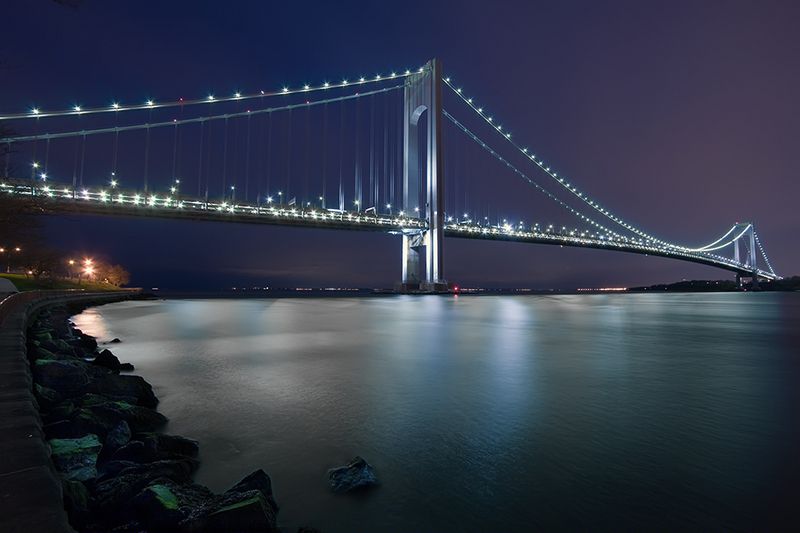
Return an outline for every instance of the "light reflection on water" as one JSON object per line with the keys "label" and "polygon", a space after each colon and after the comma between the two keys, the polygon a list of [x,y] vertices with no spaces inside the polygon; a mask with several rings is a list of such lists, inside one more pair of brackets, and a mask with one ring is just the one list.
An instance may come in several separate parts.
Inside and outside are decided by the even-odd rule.
{"label": "light reflection on water", "polygon": [[[76,318],[79,328],[105,338],[120,337],[124,342],[111,348],[156,386],[161,411],[171,419],[168,431],[200,440],[203,465],[196,480],[219,492],[256,468],[264,468],[273,478],[283,526],[313,525],[327,531],[486,531],[750,528],[778,524],[800,482],[798,458],[798,326],[800,299],[797,294],[661,294],[647,295],[350,298],[249,300],[185,300],[119,303],[88,310]],[[331,495],[325,484],[324,470],[361,454],[377,467],[382,487],[361,497]]]}

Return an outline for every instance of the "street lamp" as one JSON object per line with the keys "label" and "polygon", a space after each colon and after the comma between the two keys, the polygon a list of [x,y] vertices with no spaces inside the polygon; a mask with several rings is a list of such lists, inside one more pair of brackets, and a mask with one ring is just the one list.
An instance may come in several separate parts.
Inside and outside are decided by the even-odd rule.
{"label": "street lamp", "polygon": [[[10,249],[7,250],[5,247],[0,247],[0,254],[8,254],[6,257],[6,264],[7,262],[6,273],[10,273],[11,252],[12,250]],[[13,248],[13,251],[18,254],[21,252],[21,248],[17,246]]]}

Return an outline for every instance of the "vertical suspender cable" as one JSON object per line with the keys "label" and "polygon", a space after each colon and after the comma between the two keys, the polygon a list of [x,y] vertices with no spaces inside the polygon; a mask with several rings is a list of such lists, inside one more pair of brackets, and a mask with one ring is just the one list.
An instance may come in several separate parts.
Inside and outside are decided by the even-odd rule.
{"label": "vertical suspender cable", "polygon": [[83,135],[81,151],[80,173],[79,178],[80,186],[83,187],[83,179],[85,162],[86,140],[86,134],[84,133]]}
{"label": "vertical suspender cable", "polygon": [[148,188],[149,155],[150,135],[150,126],[149,126],[152,121],[152,108],[148,115],[148,122],[146,130],[145,148],[144,167],[144,190],[147,194]]}
{"label": "vertical suspender cable", "polygon": [[223,147],[222,177],[222,200],[224,201],[226,193],[226,186],[227,158],[228,136],[228,117],[226,114],[224,122]]}
{"label": "vertical suspender cable", "polygon": [[114,138],[112,154],[111,176],[116,177],[118,155],[119,137],[119,131],[120,130],[116,129]]}
{"label": "vertical suspender cable", "polygon": [[304,168],[303,191],[303,196],[300,204],[304,206],[309,197],[309,190],[308,186],[310,169],[310,158],[311,154],[310,145],[310,106],[306,107],[305,126],[305,132],[304,155],[305,163]]}
{"label": "vertical suspender cable", "polygon": [[172,169],[171,178],[176,181],[177,178],[176,172],[177,156],[177,146],[178,126],[177,121],[174,127],[173,138],[173,150],[172,165]]}
{"label": "vertical suspender cable", "polygon": [[375,138],[374,129],[374,117],[375,113],[374,109],[375,105],[375,95],[374,94],[370,96],[370,137],[369,148],[370,152],[369,157],[370,164],[369,171],[369,202],[373,207],[377,207],[377,203],[376,192],[377,182],[375,174],[375,151],[374,142]]}
{"label": "vertical suspender cable", "polygon": [[251,128],[251,117],[248,113],[247,117],[246,134],[245,161],[245,202],[249,202],[249,179],[250,157]]}
{"label": "vertical suspender cable", "polygon": [[[183,131],[178,128],[177,131],[177,161],[174,170],[174,176],[176,180],[182,177],[182,139]],[[183,121],[183,101],[181,101],[179,113],[179,122]],[[179,126],[176,124],[176,128]]]}
{"label": "vertical suspender cable", "polygon": [[287,159],[286,189],[286,198],[288,203],[290,200],[291,170],[292,134],[292,109],[289,109],[288,114],[288,129],[287,136],[288,140]]}
{"label": "vertical suspender cable", "polygon": [[261,145],[263,138],[263,132],[264,120],[257,120],[257,136],[256,140],[257,152],[256,158],[257,194],[256,200],[257,206],[260,206],[261,200],[262,182],[263,160],[263,150],[261,149]]}
{"label": "vertical suspender cable", "polygon": [[[202,171],[203,163],[203,147],[204,137],[205,121],[201,121],[200,124],[199,140],[198,161],[197,189],[197,196],[200,197],[201,195]],[[208,192],[206,188],[206,193],[205,197],[207,202]]]}
{"label": "vertical suspender cable", "polygon": [[47,175],[48,169],[49,158],[50,144],[50,138],[48,138],[46,142],[45,156],[44,165],[44,174]]}
{"label": "vertical suspender cable", "polygon": [[73,164],[73,177],[72,181],[73,195],[73,199],[75,196],[75,192],[77,185],[77,174],[79,153],[80,141],[80,137],[76,137],[75,140],[74,161]]}
{"label": "vertical suspender cable", "polygon": [[327,130],[328,116],[328,105],[326,101],[323,107],[322,145],[322,171],[321,175],[322,185],[322,191],[321,198],[322,196],[321,207],[324,209],[326,205],[326,189],[327,167],[327,140],[328,134]]}
{"label": "vertical suspender cable", "polygon": [[354,193],[357,210],[360,206],[361,200],[361,187],[360,164],[360,104],[359,106],[360,100],[358,97],[355,101],[355,143],[354,176]]}
{"label": "vertical suspender cable", "polygon": [[340,111],[339,144],[339,209],[344,211],[343,173],[343,147],[344,125],[344,118],[345,102],[341,102]]}
{"label": "vertical suspender cable", "polygon": [[9,176],[10,163],[11,147],[11,143],[7,141],[5,157],[5,162],[4,177],[8,178]]}
{"label": "vertical suspender cable", "polygon": [[273,119],[271,111],[268,115],[269,124],[268,124],[267,147],[267,157],[266,164],[267,168],[266,185],[266,191],[268,195],[271,194],[270,185],[271,172],[272,164],[271,152],[272,146],[271,139],[272,125]]}

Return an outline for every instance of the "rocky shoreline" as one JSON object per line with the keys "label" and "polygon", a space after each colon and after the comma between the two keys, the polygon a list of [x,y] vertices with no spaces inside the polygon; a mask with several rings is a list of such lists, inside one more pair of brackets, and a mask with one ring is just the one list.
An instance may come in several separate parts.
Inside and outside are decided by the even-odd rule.
{"label": "rocky shoreline", "polygon": [[62,305],[41,311],[27,331],[27,350],[34,382],[34,395],[38,404],[53,462],[61,477],[65,507],[72,527],[82,533],[118,532],[131,533],[277,532],[278,506],[273,496],[270,477],[262,470],[256,470],[222,494],[215,494],[205,487],[194,483],[192,477],[198,466],[199,444],[194,440],[159,432],[168,420],[156,410],[158,402],[150,384],[141,377],[123,373],[134,367],[119,361],[107,347],[98,346],[97,339],[78,330],[69,319],[87,306]]}

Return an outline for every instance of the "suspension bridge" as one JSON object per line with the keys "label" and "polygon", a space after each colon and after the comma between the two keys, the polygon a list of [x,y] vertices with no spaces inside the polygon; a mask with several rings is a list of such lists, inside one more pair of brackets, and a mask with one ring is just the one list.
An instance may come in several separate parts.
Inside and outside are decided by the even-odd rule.
{"label": "suspension bridge", "polygon": [[[59,111],[35,107],[20,113],[0,114],[0,144],[3,161],[0,192],[40,212],[138,216],[380,232],[402,236],[401,274],[398,291],[446,292],[444,242],[450,238],[497,240],[599,249],[664,257],[707,265],[734,272],[738,280],[778,279],[752,222],[736,222],[718,238],[702,245],[673,242],[645,231],[604,206],[518,141],[501,123],[442,72],[441,63],[435,59],[416,69],[294,87],[163,101],[149,99],[132,105],[114,101],[99,107],[74,106]],[[496,189],[509,191],[504,202],[496,202]],[[522,220],[533,211],[549,220]]]}

